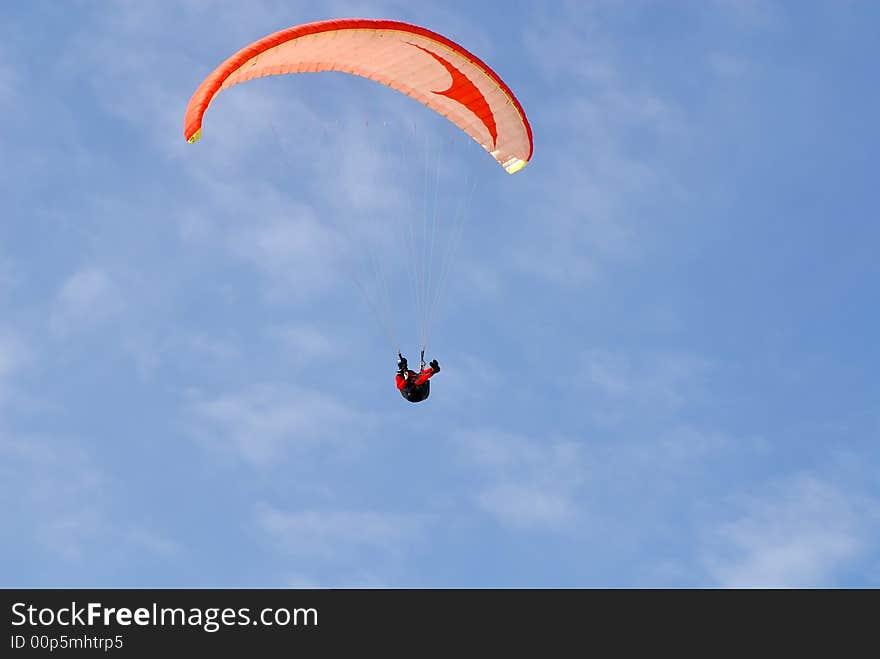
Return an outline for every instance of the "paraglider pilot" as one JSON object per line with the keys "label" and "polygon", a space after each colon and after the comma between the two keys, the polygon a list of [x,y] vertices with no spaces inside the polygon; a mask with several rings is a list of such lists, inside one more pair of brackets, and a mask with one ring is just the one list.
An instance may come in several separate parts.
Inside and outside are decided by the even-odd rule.
{"label": "paraglider pilot", "polygon": [[436,359],[432,360],[426,369],[424,361],[424,352],[422,352],[422,360],[419,374],[408,369],[407,359],[398,352],[398,371],[395,379],[397,388],[405,399],[414,403],[421,402],[429,396],[430,390],[430,378],[441,370]]}

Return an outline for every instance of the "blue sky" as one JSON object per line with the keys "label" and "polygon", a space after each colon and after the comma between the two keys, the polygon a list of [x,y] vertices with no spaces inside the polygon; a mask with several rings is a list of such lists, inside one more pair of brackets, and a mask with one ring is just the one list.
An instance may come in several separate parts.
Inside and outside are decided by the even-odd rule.
{"label": "blue sky", "polygon": [[[0,186],[5,203],[0,228],[0,579],[3,586],[186,587],[875,587],[880,586],[880,404],[876,173],[880,5],[869,2],[416,2],[133,2],[6,2],[0,10]],[[422,145],[451,137],[426,109],[379,85],[334,74],[254,81],[222,93],[206,115],[204,139],[192,146],[182,140],[182,117],[191,92],[214,66],[251,40],[293,24],[344,16],[391,18],[423,25],[458,41],[493,67],[519,96],[534,129],[535,155],[526,170],[509,177],[473,142],[458,142],[441,156],[444,204],[477,183],[427,350],[443,367],[425,404],[406,404],[393,388],[394,348],[348,276],[366,254],[379,253],[393,278],[394,319],[402,349],[415,361],[418,343],[401,242],[387,221],[408,217],[427,197],[417,185]]]}

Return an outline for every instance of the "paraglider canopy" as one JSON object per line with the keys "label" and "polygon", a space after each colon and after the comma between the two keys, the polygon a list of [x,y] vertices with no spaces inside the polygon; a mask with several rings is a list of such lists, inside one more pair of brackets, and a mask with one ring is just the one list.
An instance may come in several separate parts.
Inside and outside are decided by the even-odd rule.
{"label": "paraglider canopy", "polygon": [[481,60],[450,39],[422,27],[391,20],[349,18],[321,21],[287,28],[258,40],[235,53],[205,78],[190,99],[184,119],[184,138],[193,143],[201,137],[203,115],[219,91],[254,78],[293,73],[340,71],[374,80],[415,99],[445,117],[479,143],[510,174],[524,168],[531,157],[533,149],[531,128],[520,103],[505,82]]}

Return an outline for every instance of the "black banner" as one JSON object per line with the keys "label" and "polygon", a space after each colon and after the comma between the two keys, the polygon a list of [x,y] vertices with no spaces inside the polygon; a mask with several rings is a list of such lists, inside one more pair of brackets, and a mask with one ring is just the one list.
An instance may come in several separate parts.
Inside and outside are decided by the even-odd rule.
{"label": "black banner", "polygon": [[[412,656],[453,651],[459,656],[469,656],[478,648],[522,652],[526,647],[541,648],[541,657],[611,649],[613,654],[697,646],[713,654],[721,649],[766,647],[774,639],[786,648],[806,640],[814,649],[832,641],[835,653],[858,641],[858,632],[874,628],[860,626],[859,619],[873,620],[872,610],[859,605],[856,594],[874,604],[877,591],[761,591],[571,590],[242,590],[121,590],[1,590],[7,633],[2,656],[86,654],[128,656],[221,652],[226,654],[315,651],[326,657],[337,651],[357,649],[366,652],[396,651]],[[831,634],[841,624],[847,628],[844,635]]]}

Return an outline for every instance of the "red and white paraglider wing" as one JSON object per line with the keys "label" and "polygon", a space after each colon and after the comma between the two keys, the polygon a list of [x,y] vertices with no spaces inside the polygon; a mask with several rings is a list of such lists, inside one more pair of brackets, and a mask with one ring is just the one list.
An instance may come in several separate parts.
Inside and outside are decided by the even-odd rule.
{"label": "red and white paraglider wing", "polygon": [[373,80],[412,97],[445,117],[472,137],[511,174],[522,169],[531,157],[533,148],[531,129],[521,105],[504,81],[482,61],[451,40],[424,28],[395,21],[367,19],[337,19],[291,27],[258,40],[230,57],[207,77],[192,96],[185,115],[184,136],[191,143],[200,138],[203,115],[215,95],[221,90],[251,79],[272,75],[327,71],[341,71]]}

